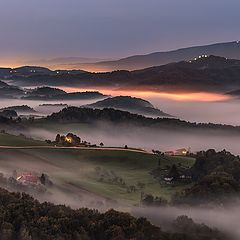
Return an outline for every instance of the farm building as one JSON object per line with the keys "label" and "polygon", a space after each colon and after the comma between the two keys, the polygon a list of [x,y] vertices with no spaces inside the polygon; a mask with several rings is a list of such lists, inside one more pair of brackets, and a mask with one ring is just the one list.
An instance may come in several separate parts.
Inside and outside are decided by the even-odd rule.
{"label": "farm building", "polygon": [[23,173],[23,174],[17,177],[17,181],[22,182],[24,184],[38,184],[39,182],[39,177],[35,175],[34,175],[31,173]]}
{"label": "farm building", "polygon": [[180,149],[169,151],[164,152],[165,155],[170,156],[185,156],[191,151],[186,149],[186,148],[182,148]]}
{"label": "farm building", "polygon": [[186,156],[188,152],[188,150],[184,148],[176,150],[174,155],[181,156]]}

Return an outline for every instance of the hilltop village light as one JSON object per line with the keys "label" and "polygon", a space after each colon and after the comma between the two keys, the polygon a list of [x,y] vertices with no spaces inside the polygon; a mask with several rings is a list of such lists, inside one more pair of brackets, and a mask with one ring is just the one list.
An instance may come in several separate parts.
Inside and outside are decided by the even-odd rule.
{"label": "hilltop village light", "polygon": [[184,149],[182,152],[183,155],[186,155],[187,153],[186,149],[185,151]]}
{"label": "hilltop village light", "polygon": [[72,138],[66,137],[65,136],[65,141],[71,143],[72,143]]}

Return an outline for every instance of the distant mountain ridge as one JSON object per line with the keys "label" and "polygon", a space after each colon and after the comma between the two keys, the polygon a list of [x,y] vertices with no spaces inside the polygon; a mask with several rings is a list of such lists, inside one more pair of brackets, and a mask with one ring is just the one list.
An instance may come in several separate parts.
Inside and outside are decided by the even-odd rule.
{"label": "distant mountain ridge", "polygon": [[24,86],[71,86],[91,88],[104,87],[109,87],[118,90],[134,90],[170,92],[194,92],[205,91],[226,93],[240,88],[240,60],[227,59],[224,57],[202,55],[189,61],[183,61],[176,63],[172,63],[160,66],[133,71],[118,71],[103,73],[99,73],[81,72],[72,74],[71,72],[65,72],[53,75],[36,75],[11,77],[11,82],[17,85]]}
{"label": "distant mountain ridge", "polygon": [[233,59],[240,59],[240,41],[234,41],[232,42],[218,43],[207,45],[190,47],[169,51],[160,52],[156,52],[144,55],[136,55],[124,58],[114,61],[103,61],[95,63],[83,64],[78,64],[76,63],[69,66],[74,69],[82,69],[88,71],[92,69],[97,72],[100,71],[129,70],[137,70],[150,67],[164,65],[169,63],[183,61],[187,61],[204,54],[205,55],[211,55],[220,56]]}

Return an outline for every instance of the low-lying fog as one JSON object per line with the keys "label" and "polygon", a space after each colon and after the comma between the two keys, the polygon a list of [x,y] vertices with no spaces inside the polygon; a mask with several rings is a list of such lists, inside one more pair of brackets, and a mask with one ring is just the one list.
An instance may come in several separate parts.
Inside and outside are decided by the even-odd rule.
{"label": "low-lying fog", "polygon": [[[92,128],[80,128],[79,126],[67,125],[60,128],[50,128],[46,129],[32,128],[23,133],[29,136],[41,139],[54,139],[57,133],[65,134],[69,131],[79,135],[84,140],[98,144],[102,142],[107,146],[122,146],[127,145],[131,147],[143,148],[148,150],[157,149],[166,151],[184,147],[190,147],[194,151],[203,150],[213,148],[219,150],[226,149],[235,154],[240,154],[239,145],[240,136],[223,134],[222,132],[215,132],[199,131],[189,132],[163,131],[165,130],[158,131],[141,128],[129,128],[125,126],[118,128],[113,125],[100,124]],[[163,111],[178,117],[182,119],[194,122],[210,122],[236,125],[240,125],[240,115],[239,100],[229,99],[198,99],[197,100],[191,99],[175,99],[168,97],[148,95],[144,97],[137,94],[132,94],[132,96],[141,97],[149,101],[155,106]],[[238,207],[233,207],[225,210],[221,209],[214,210],[191,208],[186,209],[176,208],[159,208],[155,209],[149,208],[126,208],[117,207],[121,210],[129,211],[136,216],[142,216],[146,217],[156,224],[162,225],[166,221],[175,219],[178,215],[187,215],[198,222],[203,222],[208,225],[217,227],[221,230],[226,230],[235,233],[239,240],[240,234],[239,226],[240,216]],[[28,105],[38,110],[39,104],[57,104],[61,103],[73,106],[79,106],[95,102],[97,100],[85,101],[54,101],[48,102],[42,101],[0,100],[0,108],[16,105]],[[89,202],[89,192],[86,196],[83,201],[76,200],[79,196],[69,196],[69,192],[66,192],[69,186],[63,186],[63,189],[57,188],[54,195],[49,196],[49,200],[58,203],[65,203],[75,207],[80,207],[84,203]],[[45,168],[43,164],[40,169],[35,169],[33,165],[33,170],[44,171]],[[60,109],[53,109],[45,113],[49,114]],[[8,167],[1,164],[1,170]],[[15,164],[11,168],[16,168]],[[96,197],[94,194],[91,199]],[[124,95],[130,95],[126,92]],[[122,95],[118,93],[114,95]],[[52,170],[54,173],[54,166]],[[74,186],[71,187],[73,191]]]}
{"label": "low-lying fog", "polygon": [[[79,135],[82,139],[98,144],[103,141],[106,146],[122,146],[127,145],[131,147],[143,148],[147,150],[158,149],[166,151],[184,147],[186,148],[190,147],[194,151],[212,148],[219,150],[226,149],[236,154],[240,154],[239,145],[240,136],[227,135],[220,132],[190,132],[162,131],[158,131],[141,128],[128,128],[124,126],[120,128],[103,124],[92,128],[83,128],[78,126],[66,125],[60,127],[62,128],[32,129],[23,133],[31,137],[35,137],[42,140],[49,139],[53,140],[57,133],[64,134],[68,132],[72,132]],[[237,125],[240,125],[240,110],[239,106],[240,100],[233,99],[215,94],[198,94],[187,96],[152,94],[146,93],[144,98],[144,93],[138,92],[125,92],[125,95],[130,95],[143,98],[150,101],[153,105],[166,112],[182,119],[194,122],[208,122]],[[38,111],[44,116],[60,110],[65,106],[38,107],[42,104],[66,104],[69,106],[79,106],[95,102],[98,100],[70,101],[51,101],[7,100],[1,99],[0,108],[15,105],[28,105]],[[118,95],[123,95],[123,92],[109,91],[99,90],[105,94]],[[73,89],[76,91],[85,91],[85,89]],[[70,88],[64,90],[73,91]],[[192,99],[197,97],[197,100]]]}
{"label": "low-lying fog", "polygon": [[[57,204],[63,204],[76,209],[77,208],[85,207],[97,209],[100,211],[106,211],[111,208],[113,208],[119,211],[128,212],[134,216],[147,218],[152,224],[159,226],[164,230],[171,231],[172,229],[172,222],[179,216],[187,216],[193,219],[197,223],[203,223],[212,228],[216,228],[221,231],[231,235],[234,239],[238,240],[240,237],[239,221],[240,221],[239,207],[235,205],[224,208],[184,207],[158,207],[154,208],[150,207],[132,207],[120,202],[113,202],[109,200],[83,189],[73,185],[75,184],[67,184],[62,181],[60,177],[56,178],[52,178],[54,174],[49,174],[55,185],[49,189],[47,194],[36,194],[33,196],[42,202],[47,201]],[[29,172],[32,169],[37,172],[46,171],[46,166],[49,173],[53,172],[57,172],[61,174],[67,175],[67,171],[65,173],[58,168],[58,166],[53,166],[44,164],[40,167],[33,164],[29,165],[25,162],[22,162]],[[11,169],[21,169],[20,161],[18,164],[12,164]],[[70,177],[78,177],[72,175]],[[0,168],[1,172],[4,169]]]}
{"label": "low-lying fog", "polygon": [[240,221],[239,207],[235,205],[224,209],[222,208],[217,208],[213,209],[207,208],[202,208],[186,207],[188,208],[180,207],[170,207],[148,208],[134,208],[130,210],[132,214],[138,217],[147,217],[153,224],[161,226],[164,228],[168,229],[172,221],[176,219],[179,216],[185,215],[191,218],[198,223],[203,223],[210,227],[216,228],[220,230],[230,234],[234,239],[238,240],[240,237],[239,221]]}
{"label": "low-lying fog", "polygon": [[[12,106],[27,105],[35,109],[36,110],[38,110],[34,108],[38,108],[39,105],[46,104],[54,105],[55,104],[66,104],[70,106],[79,106],[96,102],[98,100],[77,100],[63,101],[65,100],[59,101],[41,101],[29,100],[11,99],[1,99],[0,104],[0,108],[2,108]],[[56,108],[55,110],[52,111],[56,111]]]}
{"label": "low-lying fog", "polygon": [[[0,159],[0,172],[7,176],[11,176],[13,170],[17,170],[19,173],[24,172],[31,172],[41,174],[42,172],[47,173],[54,185],[48,189],[47,193],[43,194],[37,194],[33,195],[41,201],[49,201],[58,204],[64,204],[76,208],[84,207],[97,208],[101,211],[104,211],[110,208],[114,208],[120,211],[129,212],[137,217],[144,217],[151,221],[153,224],[161,226],[164,229],[171,230],[171,224],[178,216],[185,215],[190,216],[196,223],[203,223],[211,227],[216,227],[221,231],[225,231],[235,235],[238,240],[240,237],[239,221],[240,221],[239,207],[235,205],[224,208],[217,208],[175,207],[160,207],[156,208],[146,207],[133,207],[120,201],[116,202],[112,202],[103,197],[85,190],[78,179],[82,179],[84,182],[85,176],[89,175],[95,166],[91,160],[83,159],[80,160],[79,155],[71,154],[71,161],[66,162],[67,153],[63,151],[59,153],[53,152],[52,151],[46,152],[39,150],[13,150],[1,150]],[[57,157],[58,161],[54,161]]]}
{"label": "low-lying fog", "polygon": [[239,106],[240,102],[240,99],[230,99],[222,101],[189,101],[175,100],[163,98],[151,97],[146,98],[155,106],[172,115],[184,120],[192,122],[201,122],[208,123],[208,122],[233,125],[240,125],[240,110]]}
{"label": "low-lying fog", "polygon": [[[119,146],[124,147],[126,144],[128,147],[141,148],[150,151],[153,149],[162,151],[175,150],[181,148],[191,148],[191,151],[199,151],[213,148],[219,151],[225,149],[237,155],[240,154],[239,145],[240,135],[226,134],[220,131],[185,131],[168,130],[168,131],[126,126],[119,126],[101,123],[95,126],[84,126],[74,125],[54,126],[50,127],[47,129],[40,129],[32,128],[25,132],[22,132],[26,135],[42,140],[47,139],[54,140],[57,133],[64,134],[72,132],[80,136],[82,140],[86,140],[94,144],[98,144],[102,142],[107,146],[112,146],[110,147]],[[52,128],[52,130],[48,129]]]}
{"label": "low-lying fog", "polygon": [[[98,89],[98,90],[104,94],[115,96],[123,95],[128,96],[139,97],[149,101],[156,107],[165,112],[183,120],[194,122],[201,122],[208,123],[208,122],[225,124],[236,125],[240,125],[240,109],[239,107],[240,99],[232,98],[228,96],[219,94],[203,93],[181,94],[173,94],[130,91],[117,91],[102,89]],[[93,103],[99,100],[83,100],[63,101],[65,100],[57,101],[42,101],[20,100],[12,99],[14,100],[5,99],[1,99],[0,104],[0,108],[17,105],[27,105],[34,108],[41,115],[46,115],[58,111],[62,108],[53,106],[48,108],[39,108],[39,105],[46,104],[66,104],[69,106],[80,106]],[[97,89],[68,88],[61,88],[68,92],[79,91],[92,91]]]}
{"label": "low-lying fog", "polygon": [[[137,97],[142,98],[151,102],[154,106],[167,113],[183,120],[194,122],[202,122],[206,123],[210,122],[217,123],[235,125],[240,125],[240,110],[239,106],[240,100],[226,95],[221,94],[200,92],[201,93],[187,93],[183,94],[165,93],[143,92],[139,91],[118,91],[106,89],[100,89],[98,90],[104,94],[115,96],[120,96],[118,95]],[[64,88],[64,90],[70,92],[76,91],[95,90],[93,89],[86,89],[68,88]]]}

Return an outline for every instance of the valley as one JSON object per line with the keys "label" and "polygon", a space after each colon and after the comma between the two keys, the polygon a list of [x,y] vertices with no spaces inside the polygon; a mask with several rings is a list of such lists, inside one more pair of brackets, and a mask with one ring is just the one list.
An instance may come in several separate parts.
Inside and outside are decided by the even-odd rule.
{"label": "valley", "polygon": [[240,234],[240,147],[240,42],[239,37],[240,1],[233,0],[223,1],[215,0],[207,1],[173,0],[169,1],[149,0],[114,1],[110,0],[74,0],[45,0],[37,1],[1,0],[0,5],[0,223],[0,240],[240,240]]}

